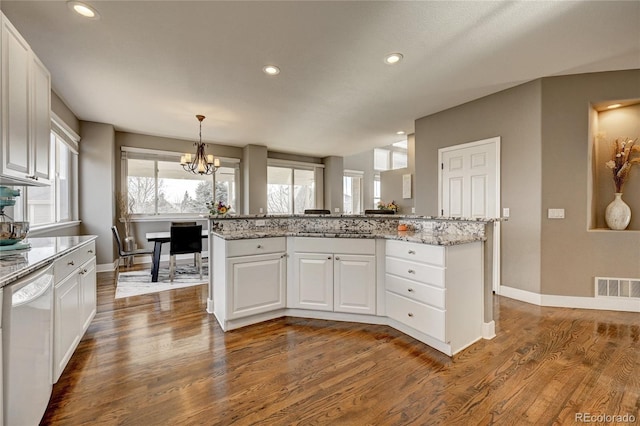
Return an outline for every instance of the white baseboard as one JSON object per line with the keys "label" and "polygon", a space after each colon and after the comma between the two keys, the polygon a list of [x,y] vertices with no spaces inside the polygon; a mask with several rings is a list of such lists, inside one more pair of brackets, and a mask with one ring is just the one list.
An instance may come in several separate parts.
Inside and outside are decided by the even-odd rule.
{"label": "white baseboard", "polygon": [[573,308],[631,312],[640,312],[640,301],[628,298],[605,298],[550,295],[540,294],[510,287],[504,285],[500,287],[499,295],[540,306]]}
{"label": "white baseboard", "polygon": [[495,321],[491,320],[493,321],[483,323],[482,328],[482,335],[483,339],[487,339],[488,340],[492,339],[496,337],[495,330]]}

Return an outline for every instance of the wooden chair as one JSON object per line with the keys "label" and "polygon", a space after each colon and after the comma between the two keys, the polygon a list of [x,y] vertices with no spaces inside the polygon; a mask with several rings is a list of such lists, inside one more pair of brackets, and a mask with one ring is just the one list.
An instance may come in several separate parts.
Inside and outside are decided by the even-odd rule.
{"label": "wooden chair", "polygon": [[141,249],[126,251],[125,250],[120,237],[116,226],[112,226],[111,229],[118,249],[118,253],[119,257],[118,260],[118,264],[116,268],[116,282],[117,282],[120,264],[120,260],[125,259],[129,259],[135,256],[144,255],[153,255],[153,249]]}
{"label": "wooden chair", "polygon": [[181,254],[186,254],[195,253],[195,265],[199,270],[201,279],[202,277],[202,259],[201,255],[202,249],[202,225],[182,225],[171,226],[170,231],[171,240],[170,241],[170,258],[169,271],[170,281],[173,282],[176,268],[176,255]]}

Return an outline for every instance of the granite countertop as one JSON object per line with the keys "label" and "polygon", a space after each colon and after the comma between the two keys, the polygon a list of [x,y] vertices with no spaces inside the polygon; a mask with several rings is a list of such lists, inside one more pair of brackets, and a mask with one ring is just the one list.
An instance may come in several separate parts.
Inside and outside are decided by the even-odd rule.
{"label": "granite countertop", "polygon": [[213,231],[212,234],[226,240],[233,240],[259,238],[286,237],[288,236],[301,237],[345,238],[362,238],[369,239],[374,238],[406,241],[432,245],[446,246],[469,243],[479,241],[484,241],[486,237],[475,234],[459,234],[424,232],[402,231],[374,232],[343,232],[338,230],[334,231],[317,231],[312,232],[306,231],[273,230],[256,231],[252,230],[224,232]]}
{"label": "granite countertop", "polygon": [[28,238],[25,242],[31,243],[31,248],[26,250],[6,251],[0,251],[0,288],[52,263],[55,259],[59,258],[83,245],[88,243],[96,239],[97,235],[88,235],[84,236],[48,237],[36,237]]}
{"label": "granite countertop", "polygon": [[231,215],[232,214],[221,216],[215,215],[203,216],[213,220],[253,219],[269,219],[304,218],[315,219],[319,218],[338,219],[355,219],[362,218],[366,219],[371,218],[398,220],[420,220],[443,221],[485,222],[486,223],[497,222],[507,220],[504,218],[479,218],[457,217],[432,216],[395,214],[391,215],[383,214],[346,214],[342,213],[322,214],[263,214]]}

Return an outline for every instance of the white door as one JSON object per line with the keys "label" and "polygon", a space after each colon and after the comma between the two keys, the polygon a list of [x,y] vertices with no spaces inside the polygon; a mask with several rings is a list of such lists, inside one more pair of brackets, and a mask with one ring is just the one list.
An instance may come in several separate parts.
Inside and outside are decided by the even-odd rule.
{"label": "white door", "polygon": [[[439,178],[439,210],[442,216],[447,217],[482,218],[500,218],[500,136],[487,139],[440,149],[439,154],[440,173]],[[500,245],[500,231],[499,222],[496,222],[494,228],[494,239],[493,243],[494,251],[493,280],[492,284],[494,291],[498,291],[500,279]]]}
{"label": "white door", "polygon": [[440,150],[441,180],[441,193],[442,197],[441,210],[441,215],[447,217],[484,218],[498,216],[498,206],[496,202],[498,195],[496,191],[497,175],[497,143],[498,137],[474,143],[456,146]]}

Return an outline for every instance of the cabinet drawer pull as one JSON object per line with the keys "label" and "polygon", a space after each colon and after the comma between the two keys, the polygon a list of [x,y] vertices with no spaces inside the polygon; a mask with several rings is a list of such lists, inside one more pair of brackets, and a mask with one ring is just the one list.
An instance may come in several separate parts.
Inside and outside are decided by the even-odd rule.
{"label": "cabinet drawer pull", "polygon": [[91,248],[90,250],[89,248],[88,253],[93,254],[94,252]]}
{"label": "cabinet drawer pull", "polygon": [[333,258],[330,256],[328,256],[327,259],[330,260]]}
{"label": "cabinet drawer pull", "polygon": [[412,288],[408,288],[408,292],[414,292],[414,289]]}
{"label": "cabinet drawer pull", "polygon": [[28,179],[36,180],[36,181],[38,180],[38,176],[34,175],[26,175],[25,177]]}
{"label": "cabinet drawer pull", "polygon": [[415,274],[415,270],[411,269],[409,269],[408,272],[410,274]]}
{"label": "cabinet drawer pull", "polygon": [[336,260],[338,260],[339,262],[340,258],[341,257],[336,256],[335,259]]}
{"label": "cabinet drawer pull", "polygon": [[257,246],[258,249],[261,249],[263,246],[259,244]]}
{"label": "cabinet drawer pull", "polygon": [[408,313],[408,317],[414,317],[414,314],[410,312]]}
{"label": "cabinet drawer pull", "polygon": [[415,251],[413,250],[408,250],[408,254],[414,255],[415,253]]}
{"label": "cabinet drawer pull", "polygon": [[70,261],[66,264],[69,266],[73,266],[75,265],[74,261]]}
{"label": "cabinet drawer pull", "polygon": [[287,256],[287,254],[283,254],[279,257],[282,258],[288,257]]}

